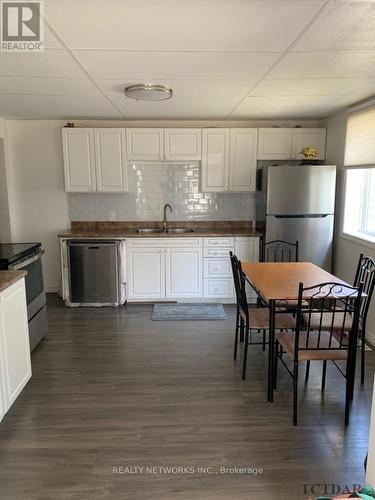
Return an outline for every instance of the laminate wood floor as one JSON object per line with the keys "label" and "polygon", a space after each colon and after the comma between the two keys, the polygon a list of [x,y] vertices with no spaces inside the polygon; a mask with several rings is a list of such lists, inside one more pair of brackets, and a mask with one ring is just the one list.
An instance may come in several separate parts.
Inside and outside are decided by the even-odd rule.
{"label": "laminate wood floor", "polygon": [[[319,389],[321,366],[313,364],[309,382],[300,386],[300,425],[293,428],[291,420],[292,381],[281,366],[274,404],[266,403],[266,359],[259,347],[250,350],[247,381],[241,382],[240,365],[232,362],[234,306],[225,306],[229,321],[151,322],[151,305],[132,305],[118,309],[66,309],[57,296],[49,296],[49,334],[32,355],[33,377],[0,426],[0,500],[164,499],[168,500],[225,499],[299,500],[313,498],[326,489],[364,481],[363,461],[366,454],[375,354],[367,351],[367,377],[364,389],[357,384],[349,429],[344,428],[344,380],[332,365],[328,369],[326,391],[323,397]],[[258,469],[258,475],[229,470],[222,468]]]}

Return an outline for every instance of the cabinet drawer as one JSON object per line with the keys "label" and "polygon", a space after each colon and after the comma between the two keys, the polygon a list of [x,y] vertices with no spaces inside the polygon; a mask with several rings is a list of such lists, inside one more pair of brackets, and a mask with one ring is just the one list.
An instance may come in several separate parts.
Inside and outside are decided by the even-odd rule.
{"label": "cabinet drawer", "polygon": [[232,251],[232,253],[234,249],[233,247],[225,248],[217,247],[219,248],[206,247],[204,250],[204,257],[210,258],[209,257],[215,258],[222,257],[228,257],[229,259],[229,252]]}
{"label": "cabinet drawer", "polygon": [[223,258],[215,259],[205,258],[204,261],[204,277],[207,278],[215,277],[218,278],[231,278],[232,274],[230,259],[228,258]]}
{"label": "cabinet drawer", "polygon": [[227,279],[220,280],[206,279],[204,282],[204,298],[233,298],[234,294],[233,280]]}
{"label": "cabinet drawer", "polygon": [[137,247],[167,248],[176,247],[195,247],[197,248],[202,247],[202,238],[184,237],[149,237],[147,238],[131,238],[127,239],[127,246],[132,248]]}
{"label": "cabinet drawer", "polygon": [[205,238],[204,241],[204,246],[207,247],[225,247],[232,248],[234,245],[234,238],[228,238]]}

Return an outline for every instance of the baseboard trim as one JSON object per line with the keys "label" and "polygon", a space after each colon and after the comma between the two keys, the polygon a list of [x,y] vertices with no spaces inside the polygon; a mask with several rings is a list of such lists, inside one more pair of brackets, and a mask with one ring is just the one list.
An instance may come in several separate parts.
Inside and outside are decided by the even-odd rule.
{"label": "baseboard trim", "polygon": [[45,290],[46,293],[59,293],[60,291],[59,287],[46,287]]}

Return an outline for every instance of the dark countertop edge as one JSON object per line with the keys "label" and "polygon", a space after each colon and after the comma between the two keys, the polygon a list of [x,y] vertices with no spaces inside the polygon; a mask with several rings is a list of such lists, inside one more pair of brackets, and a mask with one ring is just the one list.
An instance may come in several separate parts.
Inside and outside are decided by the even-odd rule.
{"label": "dark countertop edge", "polygon": [[68,230],[58,233],[57,237],[69,239],[76,238],[115,238],[119,239],[132,238],[169,238],[204,237],[261,237],[262,233],[258,231],[249,229],[250,230],[237,231],[233,230],[215,231],[199,230],[189,233],[157,233],[149,234],[145,233],[112,231],[102,231],[98,232],[77,230],[78,231]]}
{"label": "dark countertop edge", "polygon": [[23,278],[27,275],[27,271],[8,270],[4,270],[6,271],[0,271],[0,292],[2,292],[18,281]]}

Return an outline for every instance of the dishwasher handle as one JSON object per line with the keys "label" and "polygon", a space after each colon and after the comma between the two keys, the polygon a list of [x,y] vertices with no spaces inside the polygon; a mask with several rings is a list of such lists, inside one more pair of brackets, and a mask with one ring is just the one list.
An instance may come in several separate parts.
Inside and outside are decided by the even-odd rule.
{"label": "dishwasher handle", "polygon": [[105,241],[101,242],[95,241],[71,241],[68,243],[69,247],[84,247],[88,249],[92,249],[95,250],[100,249],[100,247],[118,246],[119,243],[115,241]]}

